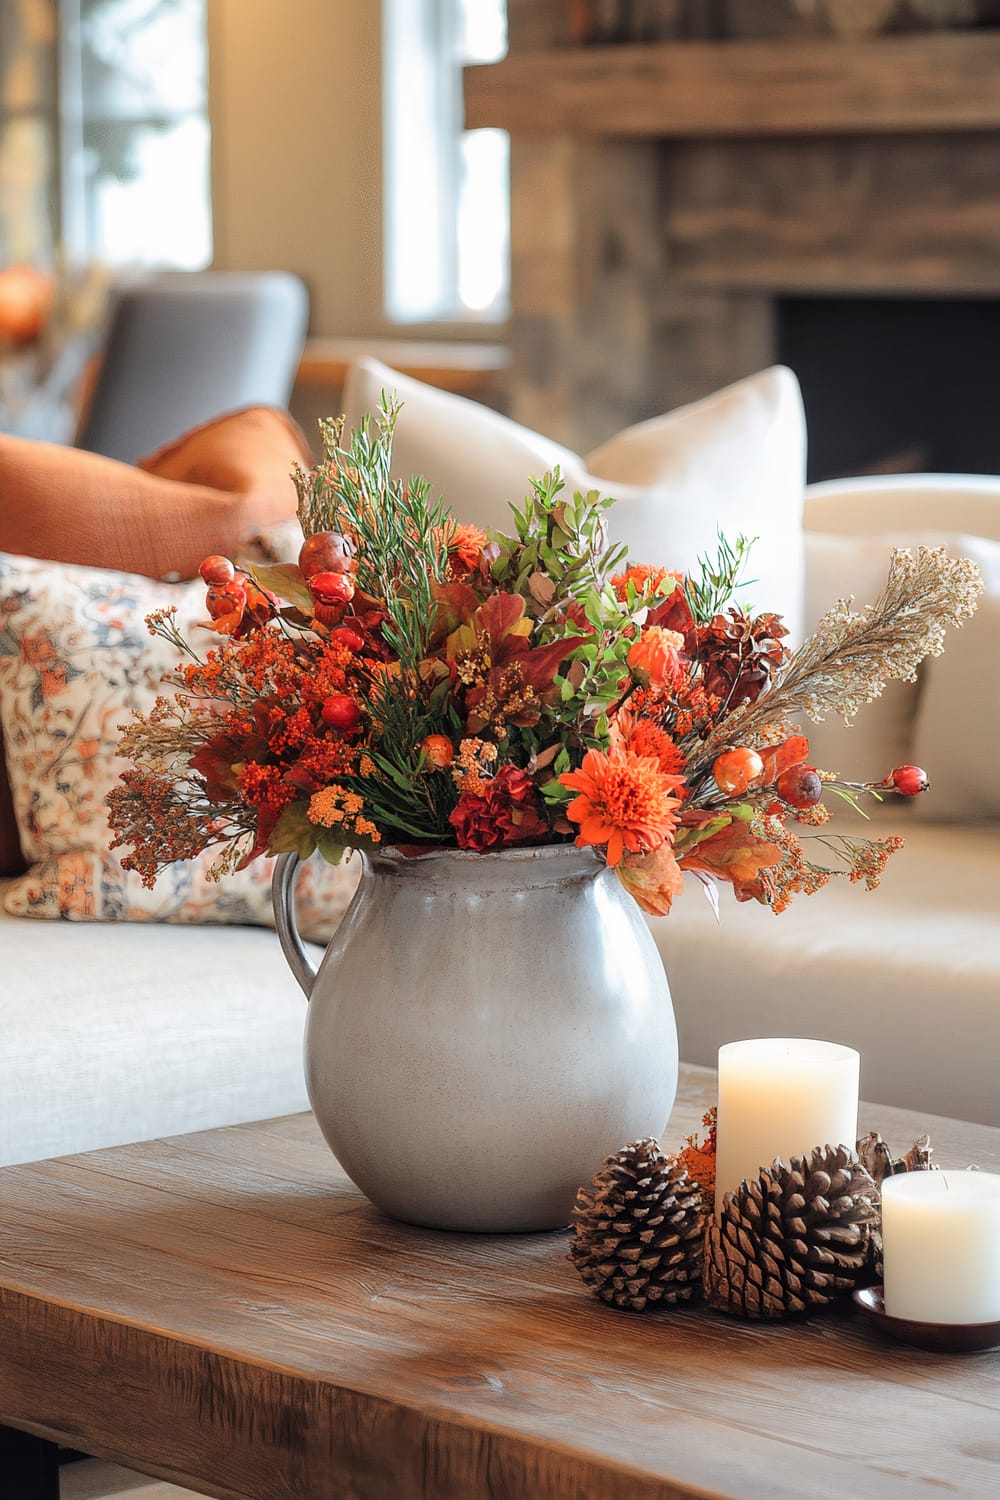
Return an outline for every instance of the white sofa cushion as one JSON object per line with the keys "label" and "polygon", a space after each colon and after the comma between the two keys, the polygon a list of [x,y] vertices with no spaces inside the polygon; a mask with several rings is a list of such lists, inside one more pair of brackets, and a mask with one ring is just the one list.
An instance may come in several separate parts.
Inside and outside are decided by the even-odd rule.
{"label": "white sofa cushion", "polygon": [[610,540],[628,545],[632,561],[692,570],[701,555],[716,555],[718,533],[757,538],[750,559],[747,604],[782,614],[794,640],[801,634],[803,574],[801,523],[805,446],[804,418],[797,380],[789,370],[778,366],[733,385],[697,403],[624,430],[584,458],[482,405],[435,389],[367,358],[349,367],[344,399],[348,429],[378,410],[382,392],[397,393],[403,404],[397,427],[393,468],[398,477],[424,476],[460,520],[510,531],[510,503],[521,504],[530,480],[559,465],[569,490],[598,490],[619,500],[609,515]]}
{"label": "white sofa cushion", "polygon": [[[925,766],[931,777],[933,793],[917,806],[918,818],[967,820],[997,814],[1000,795],[988,787],[988,770],[980,763],[967,792],[963,787],[965,758],[978,758],[978,747],[989,742],[989,717],[995,702],[997,677],[992,655],[999,643],[994,607],[984,600],[976,617],[959,632],[949,632],[944,657],[929,660],[920,670],[920,683],[889,683],[881,698],[863,709],[849,728],[835,721],[807,728],[814,763],[857,779],[879,778],[895,765],[912,762]],[[803,511],[806,557],[806,627],[808,631],[839,595],[854,594],[857,608],[871,602],[885,580],[892,547],[945,546],[953,556],[971,556],[988,573],[997,553],[993,539],[1000,539],[1000,476],[908,474],[831,481],[807,487]],[[954,712],[963,728],[963,746],[952,743],[948,720]],[[928,709],[923,707],[924,695],[931,682],[936,686]]]}
{"label": "white sofa cushion", "polygon": [[847,535],[910,534],[920,531],[944,531],[1000,539],[1000,476],[933,474],[908,474],[827,481],[807,487],[803,521],[807,530]]}
{"label": "white sofa cushion", "polygon": [[862,1096],[896,1106],[999,1125],[1000,987],[1000,842],[995,829],[916,826],[897,809],[881,814],[876,832],[903,832],[907,844],[890,861],[879,890],[871,893],[838,879],[812,897],[798,896],[790,909],[775,919],[755,904],[723,903],[718,926],[703,896],[691,884],[675,902],[669,917],[650,919],[671,986],[678,1022],[680,1054],[687,1061],[715,1066],[720,1044],[745,1037],[776,1035],[813,1036],[855,1046],[862,1054]]}
{"label": "white sofa cushion", "polygon": [[289,971],[274,932],[247,927],[24,922],[0,911],[0,953],[2,957],[2,1021],[0,1033],[0,1165],[273,1116],[307,1108],[301,1056],[305,1001]]}
{"label": "white sofa cushion", "polygon": [[[917,717],[913,732],[913,761],[927,769],[932,785],[931,793],[919,799],[915,811],[921,821],[978,821],[1000,819],[1000,778],[997,773],[997,748],[1000,744],[1000,542],[974,537],[959,538],[955,548],[979,563],[986,587],[974,617],[957,634],[950,637],[944,654],[926,662]],[[995,915],[1000,926],[1000,888],[995,894]]]}

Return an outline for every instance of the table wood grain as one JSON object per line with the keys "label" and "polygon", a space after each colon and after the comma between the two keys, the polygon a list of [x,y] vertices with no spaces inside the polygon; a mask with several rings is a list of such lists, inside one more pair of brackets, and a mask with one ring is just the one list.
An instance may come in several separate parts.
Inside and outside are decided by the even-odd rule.
{"label": "table wood grain", "polygon": [[[764,1328],[692,1308],[638,1316],[608,1309],[590,1296],[568,1262],[566,1233],[501,1237],[436,1233],[393,1223],[371,1207],[338,1169],[309,1114],[0,1170],[0,1422],[228,1500],[672,1500],[676,1497],[983,1497],[1000,1494],[1000,1354],[942,1358],[890,1343],[850,1308]],[[861,1119],[901,1149],[928,1127],[941,1165],[1000,1167],[1000,1131],[866,1106]],[[714,1096],[714,1074],[686,1067],[665,1144],[680,1144]]]}

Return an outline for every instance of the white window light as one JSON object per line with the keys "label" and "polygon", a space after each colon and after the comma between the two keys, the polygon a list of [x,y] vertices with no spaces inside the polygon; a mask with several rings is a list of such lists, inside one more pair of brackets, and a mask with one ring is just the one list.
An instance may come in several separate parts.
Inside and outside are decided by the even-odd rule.
{"label": "white window light", "polygon": [[388,317],[399,322],[446,321],[492,321],[506,316],[508,295],[509,223],[508,188],[508,137],[499,130],[462,131],[461,117],[461,71],[463,64],[496,62],[506,51],[505,0],[383,0],[385,163],[385,292]]}
{"label": "white window light", "polygon": [[60,0],[60,122],[62,239],[74,258],[94,257],[107,265],[201,269],[212,260],[210,137],[207,113],[207,63],[206,0]]}

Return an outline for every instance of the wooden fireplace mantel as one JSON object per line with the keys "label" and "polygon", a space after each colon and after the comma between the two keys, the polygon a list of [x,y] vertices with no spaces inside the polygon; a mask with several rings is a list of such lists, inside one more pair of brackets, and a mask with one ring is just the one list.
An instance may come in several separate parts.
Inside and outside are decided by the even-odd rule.
{"label": "wooden fireplace mantel", "polygon": [[853,134],[917,131],[964,131],[1000,128],[1000,34],[1000,30],[891,36],[854,42],[832,40],[681,42],[598,48],[563,48],[511,54],[500,63],[465,69],[465,123],[468,128],[494,126],[515,132],[564,133],[582,138],[686,138],[731,136]]}
{"label": "wooden fireplace mantel", "polygon": [[1000,29],[890,35],[862,40],[685,41],[613,47],[565,46],[565,0],[508,0],[511,48],[506,60],[465,71],[466,125],[503,127],[511,132],[511,304],[508,406],[512,416],[584,452],[620,428],[706,394],[778,358],[777,307],[786,295],[1000,296]]}

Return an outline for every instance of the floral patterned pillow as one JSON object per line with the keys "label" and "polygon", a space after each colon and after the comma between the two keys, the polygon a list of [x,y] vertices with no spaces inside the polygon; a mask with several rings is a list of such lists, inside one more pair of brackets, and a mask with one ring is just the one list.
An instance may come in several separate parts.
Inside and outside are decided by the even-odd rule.
{"label": "floral patterned pillow", "polygon": [[[205,591],[202,582],[169,585],[137,576],[0,554],[0,718],[20,840],[29,869],[6,888],[2,904],[11,915],[78,920],[271,924],[269,861],[259,860],[243,871],[216,882],[209,876],[212,854],[168,867],[151,891],[121,865],[120,851],[111,851],[106,798],[126,764],[117,755],[118,731],[134,710],[147,711],[162,688],[160,678],[177,665],[177,652],[164,640],[149,635],[144,618],[154,610],[175,607],[178,627],[189,640],[198,637],[197,623],[205,618]],[[296,896],[303,934],[317,941],[329,940],[357,884],[357,861],[338,868],[310,863],[302,870]]]}

